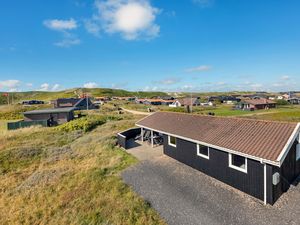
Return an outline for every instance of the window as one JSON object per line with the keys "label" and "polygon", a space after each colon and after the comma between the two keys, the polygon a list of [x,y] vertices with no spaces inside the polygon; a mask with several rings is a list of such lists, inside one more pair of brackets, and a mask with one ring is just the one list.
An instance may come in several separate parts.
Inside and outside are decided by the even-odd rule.
{"label": "window", "polygon": [[168,136],[168,144],[171,146],[176,147],[176,137],[172,136]]}
{"label": "window", "polygon": [[247,159],[244,157],[238,155],[232,154],[229,153],[229,167],[233,168],[242,172],[247,173]]}
{"label": "window", "polygon": [[209,159],[209,147],[203,145],[197,144],[197,155],[204,158]]}
{"label": "window", "polygon": [[300,160],[300,144],[297,144],[296,149],[296,161]]}

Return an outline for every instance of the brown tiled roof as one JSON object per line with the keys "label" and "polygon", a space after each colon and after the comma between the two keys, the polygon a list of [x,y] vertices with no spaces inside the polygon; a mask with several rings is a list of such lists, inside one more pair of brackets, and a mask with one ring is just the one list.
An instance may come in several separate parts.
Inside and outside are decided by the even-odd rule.
{"label": "brown tiled roof", "polygon": [[191,105],[191,103],[194,104],[196,104],[197,98],[182,98],[177,100],[179,101],[181,105]]}
{"label": "brown tiled roof", "polygon": [[275,162],[284,148],[296,127],[298,123],[293,123],[269,121],[236,118],[194,115],[181,113],[157,112],[137,122],[137,125],[163,132],[206,143],[206,144],[228,149],[234,151]]}
{"label": "brown tiled roof", "polygon": [[263,99],[254,99],[244,100],[244,102],[254,105],[258,105],[271,104],[275,104],[277,103],[271,100],[262,98]]}

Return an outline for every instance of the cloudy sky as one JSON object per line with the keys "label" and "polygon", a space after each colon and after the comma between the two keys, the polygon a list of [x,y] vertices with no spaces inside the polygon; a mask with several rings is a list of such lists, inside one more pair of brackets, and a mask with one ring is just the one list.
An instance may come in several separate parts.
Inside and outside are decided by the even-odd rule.
{"label": "cloudy sky", "polygon": [[0,91],[19,91],[34,90],[53,91],[75,87],[100,87],[119,88],[131,90],[198,91],[262,90],[269,91],[300,90],[300,0],[175,0],[28,0],[0,0]]}

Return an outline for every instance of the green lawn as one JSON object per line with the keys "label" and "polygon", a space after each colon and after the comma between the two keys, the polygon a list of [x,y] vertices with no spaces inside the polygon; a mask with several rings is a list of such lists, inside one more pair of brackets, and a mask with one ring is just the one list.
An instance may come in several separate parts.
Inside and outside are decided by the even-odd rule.
{"label": "green lawn", "polygon": [[[95,112],[86,117],[94,117],[87,121],[91,125],[87,130],[84,121],[75,122],[71,125],[54,128],[42,128],[32,127],[0,134],[0,216],[0,224],[129,224],[165,224],[151,206],[132,191],[130,187],[123,183],[120,174],[124,169],[138,162],[135,158],[116,146],[116,133],[133,126],[136,120],[140,118],[132,115],[118,115],[114,113],[104,115],[105,119],[103,123],[103,114],[97,116]],[[94,124],[98,125],[95,129]]]}
{"label": "green lawn", "polygon": [[[215,113],[216,116],[234,116],[243,117],[272,120],[291,121],[300,121],[300,105],[290,105],[278,106],[277,108],[266,110],[245,111],[241,110],[234,110],[232,105],[219,104],[214,107],[207,107],[199,106],[193,107],[193,113],[206,115],[209,113]],[[133,110],[141,111],[145,112],[150,107],[156,111],[161,111],[182,112],[186,112],[186,109],[183,107],[173,108],[166,106],[150,106],[141,104],[129,103],[119,105],[125,108]]]}

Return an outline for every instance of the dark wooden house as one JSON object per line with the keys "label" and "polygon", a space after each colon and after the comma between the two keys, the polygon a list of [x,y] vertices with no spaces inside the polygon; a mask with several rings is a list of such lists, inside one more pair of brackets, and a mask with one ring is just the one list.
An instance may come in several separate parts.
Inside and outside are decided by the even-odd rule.
{"label": "dark wooden house", "polygon": [[74,112],[75,108],[73,107],[70,107],[66,108],[55,108],[39,110],[29,111],[23,113],[24,115],[24,120],[27,121],[48,121],[48,122],[50,126],[53,125],[62,124],[69,121],[74,119]]}
{"label": "dark wooden house", "polygon": [[23,103],[21,104],[26,105],[32,105],[45,104],[45,102],[44,101],[36,100],[25,100],[21,102]]}
{"label": "dark wooden house", "polygon": [[287,191],[290,185],[300,173],[300,148],[299,141],[300,123],[293,123],[220,117],[195,115],[179,113],[161,112],[157,112],[135,123],[141,129],[142,135],[147,129],[154,133],[160,133],[163,137],[163,150],[165,154],[206,174],[261,200],[266,204],[273,204],[283,193]]}
{"label": "dark wooden house", "polygon": [[59,98],[59,99],[52,101],[54,108],[63,108],[74,107],[77,109],[82,110],[91,109],[95,109],[96,107],[89,98]]}
{"label": "dark wooden house", "polygon": [[245,110],[255,110],[266,109],[275,108],[277,103],[271,100],[263,98],[259,98],[261,99],[246,99],[242,101],[237,105],[238,109]]}

